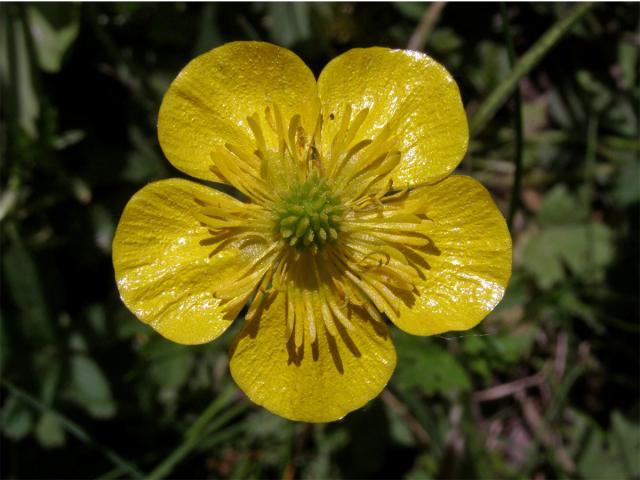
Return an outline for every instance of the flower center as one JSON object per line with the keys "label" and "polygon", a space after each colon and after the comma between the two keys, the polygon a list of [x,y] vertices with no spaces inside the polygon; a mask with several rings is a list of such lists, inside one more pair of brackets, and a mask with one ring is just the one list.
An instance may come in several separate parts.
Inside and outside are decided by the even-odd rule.
{"label": "flower center", "polygon": [[314,173],[302,183],[293,185],[276,203],[274,209],[274,230],[275,234],[300,250],[310,249],[315,252],[337,239],[344,210],[340,200],[331,190],[320,176]]}

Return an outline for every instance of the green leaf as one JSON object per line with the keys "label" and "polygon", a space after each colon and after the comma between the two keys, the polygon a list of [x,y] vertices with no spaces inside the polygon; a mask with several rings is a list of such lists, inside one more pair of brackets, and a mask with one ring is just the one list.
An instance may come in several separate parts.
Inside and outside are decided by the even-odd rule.
{"label": "green leaf", "polygon": [[146,137],[140,128],[132,125],[129,129],[129,138],[135,148],[127,155],[126,166],[122,173],[122,178],[137,184],[165,177],[168,172],[166,162],[151,145],[152,140]]}
{"label": "green leaf", "polygon": [[296,2],[286,3],[274,2],[267,5],[268,14],[265,20],[268,25],[272,40],[276,43],[283,46],[288,47],[307,40],[311,38],[311,33],[310,14],[313,7],[310,3]]}
{"label": "green leaf", "polygon": [[496,310],[504,310],[525,304],[528,300],[528,294],[526,280],[521,271],[514,271],[514,272],[510,280],[504,296],[502,300],[497,307]]}
{"label": "green leaf", "polygon": [[640,424],[631,422],[624,418],[620,413],[616,411],[611,415],[612,425],[612,443],[616,444],[621,455],[629,478],[636,478],[640,477]]}
{"label": "green leaf", "polygon": [[83,313],[85,318],[95,334],[101,337],[108,335],[107,322],[107,316],[104,305],[96,303],[87,307]]}
{"label": "green leaf", "polygon": [[[462,39],[457,35],[453,29],[447,28],[436,28],[431,34],[429,38],[429,43],[433,49],[443,54],[448,54],[462,47],[464,43]],[[398,2],[396,5],[402,4],[402,2]]]}
{"label": "green leaf", "polygon": [[97,364],[90,358],[84,355],[76,354],[71,357],[70,368],[71,366],[71,384],[67,393],[70,398],[80,406],[84,408],[88,413],[97,418],[109,418],[113,416],[116,410],[108,381]]}
{"label": "green leaf", "polygon": [[429,3],[423,2],[394,2],[393,5],[399,12],[408,18],[413,20],[417,22],[421,19]]}
{"label": "green leaf", "polygon": [[557,283],[565,277],[557,245],[550,244],[549,241],[554,236],[553,231],[543,231],[528,242],[523,254],[522,266],[533,275],[537,283],[541,288],[546,289]]}
{"label": "green leaf", "polygon": [[435,478],[438,471],[438,459],[430,452],[424,453],[418,456],[412,469],[408,472],[404,478],[406,480],[422,480]]}
{"label": "green leaf", "polygon": [[518,362],[522,359],[527,357],[533,344],[535,332],[531,331],[521,332],[517,334],[513,333],[509,334],[504,333],[499,336],[487,336],[487,340],[492,346],[499,358],[500,362],[506,365],[510,365]]}
{"label": "green leaf", "polygon": [[398,337],[398,370],[395,377],[395,381],[399,387],[404,389],[417,387],[429,395],[438,394],[449,395],[455,392],[469,390],[471,386],[470,381],[465,371],[455,358],[443,348],[425,339],[406,335]]}
{"label": "green leaf", "polygon": [[57,150],[63,150],[80,142],[86,137],[86,132],[82,130],[77,129],[73,129],[62,132],[56,135],[52,140],[52,147]]}
{"label": "green leaf", "polygon": [[5,252],[3,258],[3,266],[6,283],[5,287],[20,312],[20,325],[26,337],[35,345],[41,346],[55,342],[55,331],[50,321],[36,264],[29,251],[25,246],[18,234],[14,232],[12,245]]}
{"label": "green leaf", "polygon": [[611,419],[612,428],[610,432],[604,432],[592,421],[586,431],[585,446],[577,462],[578,472],[585,478],[599,478],[608,479],[637,478],[640,473],[640,458],[637,453],[640,449],[640,424],[628,422],[619,412],[613,412]]}
{"label": "green leaf", "polygon": [[465,336],[462,341],[462,347],[465,354],[466,364],[477,373],[487,379],[490,372],[499,369],[503,370],[511,365],[520,362],[523,358],[527,358],[532,347],[535,333],[532,328],[520,328],[516,330],[509,330],[495,334],[482,336],[472,335]]}
{"label": "green leaf", "polygon": [[612,195],[615,201],[623,206],[630,205],[634,203],[640,202],[640,161],[636,155],[628,155],[627,159],[622,154],[618,154],[618,157],[624,159],[616,178]]}
{"label": "green leaf", "polygon": [[44,413],[40,418],[35,431],[37,439],[44,448],[54,448],[62,446],[65,444],[65,435],[64,430],[56,417],[49,413]]}
{"label": "green leaf", "polygon": [[60,71],[64,56],[77,37],[79,31],[80,5],[72,3],[35,3],[27,6],[26,10],[29,22],[29,26],[37,55],[39,65],[45,72],[54,73]]}
{"label": "green leaf", "polygon": [[412,447],[416,444],[414,437],[406,423],[396,410],[387,407],[387,416],[389,420],[389,432],[392,439],[396,444],[408,447]]}
{"label": "green leaf", "polygon": [[[604,224],[592,222],[592,223],[585,225],[567,229],[564,233],[567,247],[566,251],[562,251],[562,256],[572,271],[577,275],[596,275],[601,273],[601,268],[607,266],[613,258],[613,240],[611,230]],[[569,244],[574,248],[568,248]]]}
{"label": "green leaf", "polygon": [[588,224],[559,226],[551,227],[543,230],[537,235],[530,239],[523,252],[523,267],[532,274],[541,288],[548,289],[565,277],[565,266],[575,275],[590,280],[600,279],[604,273],[603,269],[609,264],[613,257],[613,243],[612,234],[609,228],[602,224],[593,222]]}
{"label": "green leaf", "polygon": [[194,356],[191,350],[185,347],[176,345],[172,346],[161,356],[153,360],[150,369],[150,374],[158,385],[164,388],[173,389],[177,389],[183,385],[188,380],[190,372],[194,364]]}
{"label": "green leaf", "polygon": [[291,435],[293,430],[293,425],[286,420],[265,410],[260,410],[248,416],[245,421],[246,435],[250,438],[259,441],[263,441],[276,442],[277,445],[284,445]]}
{"label": "green leaf", "polygon": [[637,110],[632,103],[625,96],[618,96],[602,113],[603,118],[602,123],[611,129],[611,133],[627,139],[631,142],[635,141],[637,146],[638,138],[638,123]]}
{"label": "green leaf", "polygon": [[593,430],[588,438],[584,452],[578,464],[578,470],[584,478],[620,479],[625,478],[625,473],[621,459],[618,451],[609,448],[605,435],[601,432],[597,430]]}
{"label": "green leaf", "polygon": [[57,395],[63,368],[63,365],[59,362],[51,361],[52,359],[51,355],[43,354],[33,363],[38,367],[40,390],[40,399],[47,405],[51,405],[54,401]]}
{"label": "green leaf", "polygon": [[4,98],[9,115],[9,120],[16,121],[17,125],[31,138],[36,138],[37,134],[36,122],[40,114],[40,105],[33,76],[33,67],[35,60],[30,53],[26,36],[26,30],[15,8],[7,8],[2,11],[3,15],[4,31],[0,32],[0,56],[2,60],[0,71],[2,83],[7,86],[10,98]]}
{"label": "green leaf", "polygon": [[20,440],[31,432],[33,424],[33,412],[12,394],[7,399],[2,409],[1,417],[2,425],[2,430],[5,435],[12,440]]}
{"label": "green leaf", "polygon": [[223,43],[223,38],[219,29],[218,12],[219,6],[214,3],[206,3],[203,7],[200,22],[200,29],[198,37],[195,43],[194,51],[194,55],[199,55]]}
{"label": "green leaf", "polygon": [[564,310],[566,313],[583,321],[597,333],[601,334],[605,333],[605,329],[602,324],[597,311],[594,306],[584,302],[575,295],[573,291],[569,290],[560,292],[557,300],[560,311]]}
{"label": "green leaf", "polygon": [[537,219],[541,226],[552,225],[562,225],[568,223],[578,223],[584,221],[588,215],[588,208],[585,202],[581,202],[579,198],[575,195],[571,195],[565,184],[558,184],[551,189],[544,197]]}
{"label": "green leaf", "polygon": [[501,44],[489,41],[483,41],[477,46],[480,59],[478,66],[470,70],[469,78],[478,91],[487,91],[496,87],[509,73],[509,62],[507,53]]}
{"label": "green leaf", "polygon": [[116,221],[113,217],[113,215],[107,208],[100,204],[93,204],[90,209],[90,216],[94,232],[95,245],[105,254],[110,254],[112,245],[113,237],[115,233],[116,225]]}
{"label": "green leaf", "polygon": [[489,380],[491,377],[491,369],[488,362],[482,358],[474,358],[468,362],[469,367],[477,374],[481,376],[485,380]]}
{"label": "green leaf", "polygon": [[633,88],[636,84],[638,56],[638,48],[630,42],[625,40],[620,40],[618,43],[618,52],[619,64],[622,70],[625,86],[629,89]]}
{"label": "green leaf", "polygon": [[9,339],[7,334],[7,330],[5,324],[5,316],[0,309],[0,379],[4,373],[5,365],[7,361],[13,353],[11,350],[12,343]]}
{"label": "green leaf", "polygon": [[578,83],[587,94],[589,103],[595,112],[602,112],[608,105],[612,98],[612,94],[607,87],[597,80],[593,74],[586,70],[579,70],[576,74],[576,78]]}

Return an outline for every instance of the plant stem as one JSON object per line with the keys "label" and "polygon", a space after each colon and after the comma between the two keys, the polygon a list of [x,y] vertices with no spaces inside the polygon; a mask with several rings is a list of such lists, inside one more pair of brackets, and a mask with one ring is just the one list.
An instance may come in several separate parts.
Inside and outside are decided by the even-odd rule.
{"label": "plant stem", "polygon": [[[514,137],[514,162],[515,166],[513,183],[507,221],[509,229],[511,232],[515,214],[520,205],[522,177],[523,130],[522,111],[522,99],[519,84],[517,83],[513,93],[514,105],[513,119]],[[501,12],[506,43],[510,67],[513,70],[517,60],[514,47],[507,8],[505,3],[501,1]]]}
{"label": "plant stem", "polygon": [[470,126],[471,133],[475,135],[480,132],[503,104],[516,86],[520,79],[530,72],[542,59],[549,50],[556,45],[563,36],[570,31],[571,27],[579,20],[595,5],[590,2],[579,4],[567,15],[559,20],[524,54],[508,76],[502,81],[484,101],[471,119]]}
{"label": "plant stem", "polygon": [[[200,444],[203,434],[212,432],[207,432],[207,428],[217,415],[231,403],[236,391],[236,387],[230,386],[221,392],[214,400],[202,413],[185,433],[183,442],[168,456],[158,465],[154,469],[147,477],[148,480],[156,480],[168,477],[173,470],[194,448]],[[245,409],[234,409],[234,415],[221,415],[226,421]],[[218,421],[215,426],[221,426],[224,422]]]}
{"label": "plant stem", "polygon": [[430,35],[434,28],[447,2],[438,1],[433,3],[427,7],[416,29],[410,38],[407,47],[408,50],[423,51]]}
{"label": "plant stem", "polygon": [[93,440],[89,434],[78,425],[53,409],[45,405],[28,393],[6,380],[2,380],[2,385],[14,395],[37,410],[54,416],[68,432],[80,440],[92,446],[110,460],[119,470],[133,478],[139,479],[143,478],[143,474],[131,463],[120,456],[110,449]]}
{"label": "plant stem", "polygon": [[596,163],[596,152],[598,141],[598,118],[595,112],[591,112],[588,118],[584,173],[585,187],[583,200],[588,213],[587,232],[587,246],[585,262],[586,262],[585,278],[587,279],[588,284],[593,284],[594,256],[594,237],[593,224],[591,220],[592,214],[592,206],[594,191],[594,183]]}

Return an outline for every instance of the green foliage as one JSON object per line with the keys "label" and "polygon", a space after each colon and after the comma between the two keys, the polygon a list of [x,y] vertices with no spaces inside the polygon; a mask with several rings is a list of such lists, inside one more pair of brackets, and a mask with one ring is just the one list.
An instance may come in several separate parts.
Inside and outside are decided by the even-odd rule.
{"label": "green foliage", "polygon": [[[629,3],[589,6],[581,4],[506,4],[517,61],[510,63],[499,5],[448,4],[442,9],[420,2],[384,4],[228,4],[14,4],[0,3],[0,280],[1,470],[3,477],[210,478],[640,478],[638,271],[640,186],[638,4]],[[231,40],[265,40],[291,48],[318,74],[329,60],[349,48],[376,45],[402,49],[423,25],[425,51],[449,69],[458,82],[474,133],[459,172],[480,179],[506,213],[515,177],[513,161],[517,138],[522,138],[522,191],[511,227],[514,246],[513,276],[502,305],[474,330],[421,339],[395,330],[398,369],[382,396],[340,421],[327,425],[307,425],[286,421],[250,404],[234,386],[228,372],[228,349],[241,320],[214,343],[196,347],[175,345],[155,334],[122,306],[112,277],[111,244],[119,216],[132,193],[148,182],[179,175],[164,158],[156,137],[157,112],[164,92],[181,67],[194,56]],[[514,133],[515,105],[508,101],[516,88],[521,88],[523,128]]]}
{"label": "green foliage", "polygon": [[468,391],[471,387],[470,381],[464,369],[456,359],[443,348],[422,338],[399,333],[396,339],[396,343],[398,351],[398,362],[404,366],[394,376],[394,381],[400,389],[416,387],[429,396],[436,394],[447,394],[460,391]]}
{"label": "green foliage", "polygon": [[38,441],[44,448],[53,448],[65,446],[65,431],[56,417],[49,413],[44,413],[39,420],[35,430],[35,434]]}
{"label": "green foliage", "polygon": [[632,422],[626,419],[618,412],[612,412],[610,431],[604,431],[587,417],[582,414],[576,414],[576,420],[572,434],[576,437],[581,437],[573,439],[583,445],[583,450],[579,452],[577,467],[580,474],[585,478],[637,478],[640,474],[640,458],[637,453],[640,449],[640,425],[636,422]]}
{"label": "green foliage", "polygon": [[597,276],[602,277],[604,269],[612,259],[612,236],[610,231],[607,227],[597,223],[582,225],[568,225],[549,228],[542,231],[529,241],[523,253],[523,265],[535,278],[541,288],[548,289],[566,277],[565,268],[571,273],[584,278]]}
{"label": "green foliage", "polygon": [[34,420],[32,412],[18,399],[12,395],[5,399],[2,411],[2,431],[4,435],[13,440],[21,440],[32,431]]}
{"label": "green foliage", "polygon": [[34,259],[14,230],[13,237],[13,245],[4,253],[3,264],[4,277],[6,281],[6,287],[17,309],[20,320],[20,326],[25,336],[33,346],[42,346],[54,340],[54,326],[51,324],[47,310],[45,297],[43,293],[39,274]]}
{"label": "green foliage", "polygon": [[97,364],[92,359],[81,354],[75,354],[70,358],[71,382],[67,394],[72,400],[87,411],[91,415],[98,418],[111,418],[115,413],[115,407],[108,381]]}
{"label": "green foliage", "polygon": [[533,342],[533,331],[529,329],[523,331],[505,330],[497,335],[477,336],[471,335],[462,337],[462,347],[465,354],[465,360],[471,370],[485,379],[490,380],[493,373],[507,370],[529,355]]}
{"label": "green foliage", "polygon": [[63,9],[56,6],[41,3],[28,5],[26,11],[31,35],[40,68],[46,72],[51,73],[59,72],[65,55],[76,39],[80,28],[80,6],[76,4]]}

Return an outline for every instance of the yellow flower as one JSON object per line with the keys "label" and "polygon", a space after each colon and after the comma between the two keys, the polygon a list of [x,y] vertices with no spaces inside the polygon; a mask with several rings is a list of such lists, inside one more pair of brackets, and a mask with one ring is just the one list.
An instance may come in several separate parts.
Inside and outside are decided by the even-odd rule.
{"label": "yellow flower", "polygon": [[468,176],[449,176],[466,152],[468,137],[467,121],[456,82],[443,67],[424,54],[381,48],[353,49],[330,62],[317,79],[301,60],[289,50],[265,43],[236,41],[195,58],[178,75],[164,97],[158,120],[159,141],[168,160],[181,171],[203,180],[228,184],[236,189],[238,198],[188,180],[172,179],[151,183],[135,194],[124,210],[113,242],[113,259],[119,291],[126,307],[168,339],[185,344],[207,343],[222,334],[249,302],[244,324],[230,351],[230,370],[237,384],[255,402],[288,419],[316,422],[332,421],[365,404],[385,387],[396,365],[396,356],[386,318],[405,331],[419,336],[472,328],[499,303],[511,273],[511,240],[505,222],[486,189]]}

